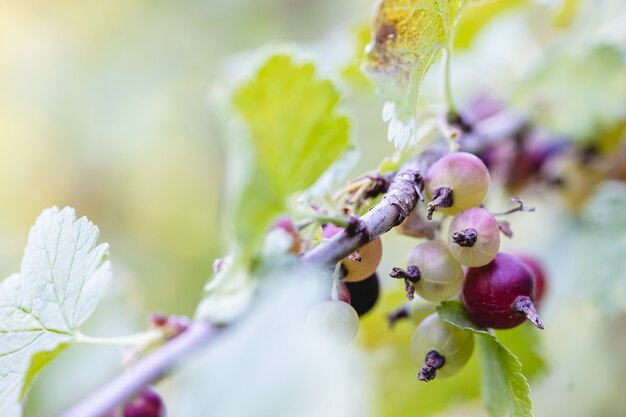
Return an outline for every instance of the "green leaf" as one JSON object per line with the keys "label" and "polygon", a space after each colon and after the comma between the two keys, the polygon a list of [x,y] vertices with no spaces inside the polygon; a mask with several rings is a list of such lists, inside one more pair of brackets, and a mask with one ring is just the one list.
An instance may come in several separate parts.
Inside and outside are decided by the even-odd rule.
{"label": "green leaf", "polygon": [[34,382],[35,379],[42,370],[54,359],[66,349],[70,345],[67,343],[62,343],[53,350],[51,351],[42,351],[37,353],[32,356],[30,366],[26,374],[20,397],[20,401],[24,401],[30,388]]}
{"label": "green leaf", "polygon": [[513,103],[521,110],[530,114],[536,122],[547,128],[580,142],[594,142],[601,131],[612,127],[626,117],[626,60],[623,53],[616,48],[608,46],[600,46],[590,49],[561,51],[548,58],[543,65],[524,82],[519,85]]}
{"label": "green leaf", "polygon": [[234,94],[234,106],[244,121],[248,132],[249,161],[252,165],[237,208],[235,218],[236,239],[240,246],[255,246],[275,216],[285,210],[287,199],[295,193],[312,185],[343,151],[349,142],[349,122],[346,116],[339,113],[337,108],[341,97],[339,92],[330,81],[319,78],[312,63],[299,63],[287,55],[275,55],[262,65],[254,77],[239,87]]}
{"label": "green leaf", "polygon": [[444,49],[449,50],[453,38],[455,24],[466,0],[381,0],[374,24],[373,38],[369,45],[365,67],[366,72],[372,77],[380,93],[386,101],[383,111],[383,119],[389,123],[388,138],[398,149],[417,142],[417,124],[415,119],[418,103],[421,82],[432,64],[437,61]]}
{"label": "green leaf", "polygon": [[540,344],[540,336],[541,332],[529,322],[528,322],[514,328],[506,330],[498,330],[495,332],[498,339],[502,344],[511,350],[511,351],[518,359],[522,363],[524,375],[531,380],[536,377],[540,376],[547,370],[547,365],[543,356]]}
{"label": "green leaf", "polygon": [[529,395],[530,389],[526,379],[522,373],[522,365],[516,357],[494,337],[483,336],[478,338],[477,343],[481,366],[481,394],[486,407],[492,417],[521,417],[532,416],[532,403]]}
{"label": "green leaf", "polygon": [[21,414],[21,399],[34,375],[30,370],[40,370],[45,364],[40,356],[35,358],[31,366],[31,358],[38,353],[55,351],[60,345],[72,341],[76,330],[92,313],[110,279],[110,264],[108,260],[108,245],[95,246],[99,233],[98,228],[85,218],[76,220],[74,209],[51,208],[43,211],[30,232],[21,267],[21,272],[11,276],[0,283],[0,416],[5,417],[15,417]]}
{"label": "green leaf", "polygon": [[498,341],[492,333],[475,325],[467,315],[461,303],[453,301],[441,303],[437,310],[439,316],[445,321],[460,328],[471,331],[478,335],[477,343],[481,366],[481,394],[485,405],[492,417],[525,417],[532,416],[532,402],[529,395],[530,389],[526,378],[522,373],[522,365],[515,355]]}

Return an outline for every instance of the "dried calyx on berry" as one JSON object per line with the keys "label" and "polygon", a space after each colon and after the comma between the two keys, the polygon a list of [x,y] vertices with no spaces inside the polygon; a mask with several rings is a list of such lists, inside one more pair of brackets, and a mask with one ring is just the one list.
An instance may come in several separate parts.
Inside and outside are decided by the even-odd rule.
{"label": "dried calyx on berry", "polygon": [[461,264],[472,267],[481,266],[486,264],[493,260],[499,250],[500,244],[500,229],[497,221],[492,213],[482,208],[471,208],[462,212],[455,217],[449,227],[448,242],[448,247],[453,258]]}
{"label": "dried calyx on berry", "polygon": [[472,333],[449,324],[441,320],[435,312],[422,321],[413,334],[410,344],[410,353],[415,363],[419,366],[418,379],[425,382],[429,382],[437,377],[445,377],[453,375],[460,371],[471,357],[474,345],[474,341]]}
{"label": "dried calyx on berry", "polygon": [[445,156],[433,164],[429,169],[425,177],[427,194],[431,201],[428,205],[427,218],[431,219],[434,211],[440,211],[445,214],[454,215],[466,209],[479,206],[487,195],[490,184],[490,176],[487,168],[481,160],[472,154],[464,152],[457,152]]}
{"label": "dried calyx on berry", "polygon": [[463,277],[463,271],[461,265],[453,259],[445,243],[436,240],[423,242],[412,249],[407,258],[407,266],[406,271],[396,267],[391,270],[390,277],[404,279],[407,292],[407,298],[411,301],[415,292],[427,301],[439,302],[447,299],[457,293],[461,286]]}

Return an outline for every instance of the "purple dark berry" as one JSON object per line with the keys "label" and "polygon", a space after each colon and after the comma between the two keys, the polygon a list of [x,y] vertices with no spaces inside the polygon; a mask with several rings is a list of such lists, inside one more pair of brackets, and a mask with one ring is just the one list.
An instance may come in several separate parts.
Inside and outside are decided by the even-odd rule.
{"label": "purple dark berry", "polygon": [[158,393],[153,388],[146,388],[136,397],[125,405],[123,409],[123,417],[165,417],[166,415],[164,404]]}
{"label": "purple dark berry", "polygon": [[362,281],[356,282],[346,282],[345,284],[349,292],[350,303],[360,317],[370,311],[375,305],[379,295],[380,290],[379,281],[377,274],[373,274],[368,278]]}
{"label": "purple dark berry", "polygon": [[538,316],[533,303],[535,295],[535,279],[532,272],[519,258],[507,253],[499,252],[490,264],[479,267],[469,268],[464,281],[461,296],[462,301],[470,317],[478,324],[484,327],[500,329],[506,329],[515,327],[528,319],[538,328],[543,328],[543,324]]}
{"label": "purple dark berry", "polygon": [[530,269],[533,272],[535,280],[535,297],[534,299],[536,303],[540,303],[543,299],[545,294],[546,284],[546,275],[543,267],[537,259],[529,255],[522,254],[518,254],[519,259],[523,261]]}

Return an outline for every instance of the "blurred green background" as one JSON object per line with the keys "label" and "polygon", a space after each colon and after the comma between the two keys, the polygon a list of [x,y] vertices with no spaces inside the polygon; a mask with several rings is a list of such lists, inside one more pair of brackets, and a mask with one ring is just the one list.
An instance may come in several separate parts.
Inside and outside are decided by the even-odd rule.
{"label": "blurred green background", "polygon": [[[343,66],[353,58],[355,29],[371,17],[375,2],[370,0],[184,0],[172,2],[158,0],[62,1],[2,0],[0,8],[0,277],[17,271],[30,226],[43,207],[71,205],[101,228],[101,240],[111,244],[114,273],[113,287],[87,327],[91,335],[120,335],[145,328],[145,313],[152,311],[192,315],[215,258],[225,250],[218,216],[225,158],[218,121],[209,112],[209,93],[233,68],[232,55],[248,53],[269,43],[296,42],[320,60],[324,72]],[[581,296],[576,267],[570,262],[575,253],[604,265],[603,237],[590,249],[577,241],[582,223],[553,198],[535,195],[528,200],[539,209],[535,216],[518,215],[512,220],[516,241],[504,243],[507,250],[520,249],[537,254],[546,262],[554,280],[546,307],[547,329],[543,339],[549,372],[533,392],[539,416],[619,417],[626,414],[618,383],[626,373],[623,301],[607,316],[590,297]],[[461,104],[485,88],[505,96],[511,89],[511,80],[520,79],[541,57],[543,41],[554,34],[534,32],[532,15],[514,10],[485,30],[472,50],[455,58],[453,84]],[[77,346],[65,353],[45,371],[28,403],[26,416],[50,417],[120,371],[119,349]],[[366,85],[345,83],[347,110],[355,122],[354,136],[361,149],[361,160],[354,172],[371,169],[394,150],[386,140],[386,128],[380,117],[381,104]],[[395,390],[397,380],[413,375],[414,369],[400,361],[386,377],[380,416],[432,415],[439,407],[419,406],[427,398],[439,398],[427,391]],[[411,330],[407,327],[390,337],[381,323],[385,311],[378,309],[370,317],[359,343],[371,347],[379,337],[391,346],[375,352],[374,367],[387,362],[394,349],[405,352]],[[448,383],[450,392],[464,392],[454,397],[456,409],[445,415],[485,415],[476,398],[475,360],[466,372],[467,376]],[[384,238],[386,255],[381,272],[401,262],[413,242],[392,233]],[[423,90],[427,101],[439,102],[437,76],[428,76]],[[461,33],[469,39],[484,17],[477,16]],[[496,190],[490,201],[493,207],[504,207],[507,196]],[[623,277],[623,272],[605,271],[609,275]],[[624,294],[623,283],[614,298]],[[562,242],[580,244],[573,249]],[[593,272],[585,277],[594,280]]]}

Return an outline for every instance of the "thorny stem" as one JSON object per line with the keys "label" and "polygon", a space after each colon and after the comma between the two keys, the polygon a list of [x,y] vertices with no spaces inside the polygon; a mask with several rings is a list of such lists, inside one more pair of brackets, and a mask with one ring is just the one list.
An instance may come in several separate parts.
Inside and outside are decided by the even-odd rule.
{"label": "thorny stem", "polygon": [[[121,403],[131,398],[145,386],[155,381],[172,368],[177,361],[186,356],[195,349],[206,344],[217,334],[218,328],[206,321],[196,320],[191,323],[187,331],[168,342],[131,368],[63,413],[58,417],[101,417]],[[429,166],[442,156],[440,151],[427,151],[420,156],[420,161],[405,165],[390,184],[388,193],[383,200],[362,217],[371,238],[381,235],[402,222],[415,206],[418,199],[423,200],[421,193],[423,182],[419,172],[426,172]],[[327,242],[319,245],[305,254],[301,260],[305,263],[322,263],[331,264],[340,260],[357,249],[365,243],[360,236],[350,236],[344,232],[340,232]],[[507,113],[503,112],[481,123],[479,135],[482,139],[482,143],[490,143],[520,129],[526,122]],[[454,109],[451,93],[446,94],[450,109]],[[446,75],[446,90],[450,92],[449,75]],[[357,189],[363,184],[359,183],[348,185],[352,189]],[[447,57],[447,69],[449,73],[449,57]]]}
{"label": "thorny stem", "polygon": [[512,307],[513,311],[523,313],[527,318],[530,321],[539,329],[544,329],[544,325],[539,317],[535,307],[530,297],[526,296],[518,296],[514,301],[511,307]]}
{"label": "thorny stem", "polygon": [[[401,223],[416,206],[423,180],[419,172],[425,172],[431,164],[441,156],[433,152],[425,152],[419,161],[413,161],[404,165],[389,186],[388,191],[381,201],[359,219],[360,226],[354,235],[344,230],[304,254],[301,259],[302,264],[323,264],[330,265],[338,262],[374,238],[388,231]],[[204,320],[194,320],[186,331],[162,346],[128,370],[63,413],[58,417],[102,417],[120,404],[130,399],[145,386],[157,380],[167,372],[181,359],[197,348],[206,344],[218,333],[218,328]]]}

